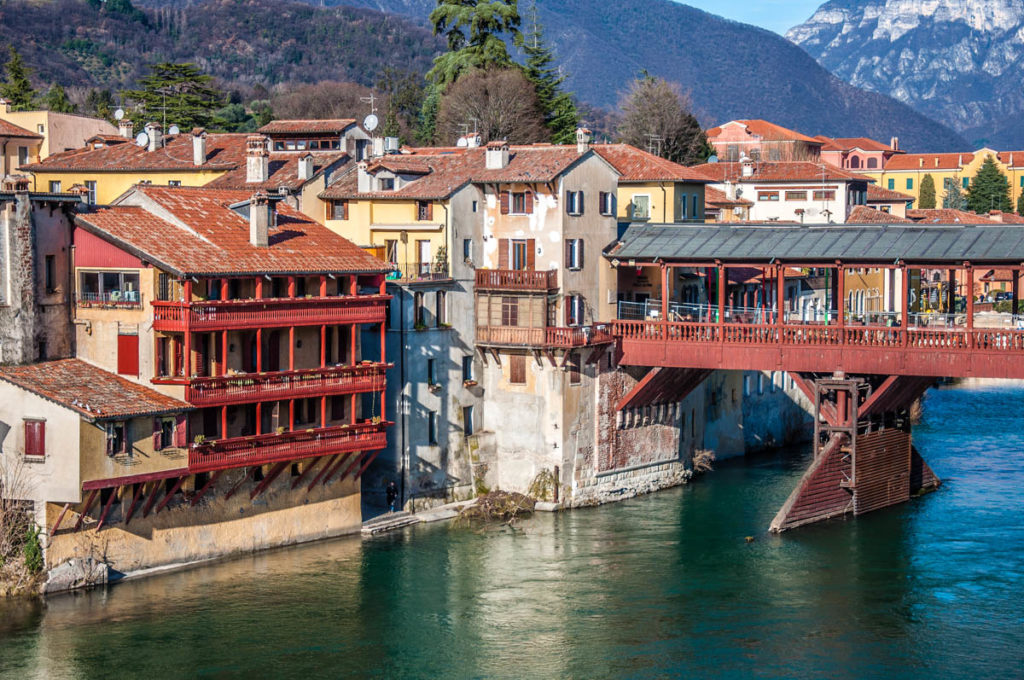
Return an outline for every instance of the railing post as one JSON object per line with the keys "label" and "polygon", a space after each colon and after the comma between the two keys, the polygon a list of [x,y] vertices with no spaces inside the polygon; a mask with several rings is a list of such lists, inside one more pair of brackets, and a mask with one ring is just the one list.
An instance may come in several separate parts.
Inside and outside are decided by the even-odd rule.
{"label": "railing post", "polygon": [[973,348],[974,344],[973,329],[974,331],[974,271],[971,263],[965,263],[965,276],[967,292],[966,300],[967,302],[966,319],[967,337],[967,348]]}
{"label": "railing post", "polygon": [[726,267],[719,262],[716,266],[717,270],[718,284],[717,298],[718,312],[717,322],[718,328],[719,341],[724,343],[724,316],[726,297],[727,280],[726,279]]}
{"label": "railing post", "polygon": [[777,268],[776,313],[777,341],[780,345],[783,341],[783,330],[785,311],[785,265],[779,264]]}
{"label": "railing post", "polygon": [[901,281],[900,282],[901,299],[900,306],[902,333],[902,344],[905,348],[909,342],[909,327],[910,323],[909,316],[909,270],[907,266],[901,263],[899,268]]}
{"label": "railing post", "polygon": [[289,326],[289,371],[295,371],[295,326]]}
{"label": "railing post", "polygon": [[837,311],[838,321],[839,344],[845,344],[845,316],[846,310],[845,299],[846,295],[845,288],[845,268],[840,261],[836,261],[836,268]]}
{"label": "railing post", "polygon": [[667,326],[669,305],[668,300],[669,293],[668,278],[669,267],[662,261],[661,268],[661,335],[662,340],[668,340],[668,330]]}
{"label": "railing post", "polygon": [[1011,313],[1013,316],[1017,316],[1019,312],[1019,302],[1018,298],[1020,269],[1016,267],[1011,269],[1011,293],[1012,297],[1011,306]]}

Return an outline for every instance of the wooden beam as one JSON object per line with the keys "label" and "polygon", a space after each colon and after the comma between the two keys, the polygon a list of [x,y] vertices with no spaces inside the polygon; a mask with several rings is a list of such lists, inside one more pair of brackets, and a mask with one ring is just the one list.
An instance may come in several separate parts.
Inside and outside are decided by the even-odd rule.
{"label": "wooden beam", "polygon": [[130,522],[139,501],[144,492],[145,487],[145,483],[141,481],[138,485],[131,504],[126,514],[124,522],[126,526]]}
{"label": "wooden beam", "polygon": [[379,450],[373,453],[366,461],[356,474],[354,479],[359,479],[360,477],[365,471],[377,456],[379,454]]}
{"label": "wooden beam", "polygon": [[248,468],[245,474],[225,496],[225,501],[229,500],[246,481],[255,474],[255,470],[261,466],[253,466]]}
{"label": "wooden beam", "polygon": [[348,459],[352,456],[352,452],[345,453],[333,468],[324,478],[322,483],[325,487],[337,473]]}
{"label": "wooden beam", "polygon": [[551,350],[548,348],[544,349],[545,354],[549,360],[553,369],[558,367],[557,361]]}
{"label": "wooden beam", "polygon": [[115,487],[111,489],[110,497],[105,505],[102,513],[96,528],[96,532],[100,530],[104,524],[114,500],[116,500],[118,487]]}
{"label": "wooden beam", "polygon": [[74,527],[74,531],[78,531],[80,528],[94,500],[98,493],[98,489],[94,489],[90,493],[82,510],[80,511],[78,519]]}
{"label": "wooden beam", "polygon": [[562,360],[559,368],[564,369],[568,362],[570,356],[573,350],[565,350],[563,354]]}
{"label": "wooden beam", "polygon": [[326,457],[317,457],[308,465],[303,470],[297,478],[291,483],[291,489],[294,490],[302,482],[309,472],[310,472],[320,464]]}
{"label": "wooden beam", "polygon": [[310,492],[334,464],[340,454],[333,454],[324,467],[314,478],[307,488],[307,493]]}
{"label": "wooden beam", "polygon": [[53,536],[57,531],[70,506],[70,503],[65,503],[62,510],[52,528],[49,533],[50,536]]}
{"label": "wooden beam", "polygon": [[266,490],[269,486],[290,463],[290,461],[278,462],[250,494],[250,500],[254,499]]}
{"label": "wooden beam", "polygon": [[181,476],[176,482],[168,493],[164,497],[154,511],[154,515],[159,513],[166,506],[181,487],[187,476]]}
{"label": "wooden beam", "polygon": [[218,480],[222,474],[224,470],[217,470],[204,485],[193,497],[190,502],[190,506],[195,506],[205,494]]}
{"label": "wooden beam", "polygon": [[151,510],[155,502],[160,489],[164,485],[162,481],[154,482],[153,488],[150,491],[143,509],[143,518],[147,517]]}
{"label": "wooden beam", "polygon": [[347,468],[339,480],[342,481],[356,468],[363,457],[363,453],[361,452],[355,456],[352,464]]}

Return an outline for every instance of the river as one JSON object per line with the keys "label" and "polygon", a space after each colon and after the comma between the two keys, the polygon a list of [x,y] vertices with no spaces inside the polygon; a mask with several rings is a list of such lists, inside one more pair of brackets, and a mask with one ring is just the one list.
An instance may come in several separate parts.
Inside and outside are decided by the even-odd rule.
{"label": "river", "polygon": [[423,525],[369,540],[343,539],[275,551],[49,600],[46,604],[0,603],[0,677],[5,678],[372,678],[1010,678],[1024,675],[1024,388],[1003,386],[931,390],[914,437],[923,455],[946,482],[939,491],[897,508],[772,536],[765,529],[799,477],[808,453],[791,451],[719,463],[714,472],[685,487],[598,508],[537,516],[512,529],[461,529],[443,524]]}

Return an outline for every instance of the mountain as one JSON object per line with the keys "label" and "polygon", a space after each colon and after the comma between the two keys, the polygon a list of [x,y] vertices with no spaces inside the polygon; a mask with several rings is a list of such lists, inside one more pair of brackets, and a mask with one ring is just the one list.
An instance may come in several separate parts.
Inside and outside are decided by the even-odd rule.
{"label": "mountain", "polygon": [[790,30],[786,36],[835,74],[858,87],[890,95],[957,130],[975,144],[988,144],[1003,148],[1024,148],[1024,0],[833,0],[822,5],[808,21]]}

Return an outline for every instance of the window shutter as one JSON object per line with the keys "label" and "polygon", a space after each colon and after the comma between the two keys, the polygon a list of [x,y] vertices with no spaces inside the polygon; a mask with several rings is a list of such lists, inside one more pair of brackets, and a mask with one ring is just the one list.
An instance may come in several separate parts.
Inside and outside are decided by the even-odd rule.
{"label": "window shutter", "polygon": [[113,424],[109,423],[108,422],[106,432],[106,455],[110,456],[114,454],[113,447],[114,440],[113,433]]}
{"label": "window shutter", "polygon": [[502,191],[500,194],[500,212],[503,216],[509,214],[510,195],[508,191]]}
{"label": "window shutter", "polygon": [[573,210],[572,205],[573,192],[569,191],[565,191],[565,208],[566,214],[571,215]]}
{"label": "window shutter", "polygon": [[342,220],[349,220],[349,201],[343,201],[341,206],[342,210]]}
{"label": "window shutter", "polygon": [[572,268],[572,239],[566,239],[564,244],[565,252],[564,251],[565,261],[564,265],[566,269]]}
{"label": "window shutter", "polygon": [[535,260],[536,254],[535,239],[526,239],[526,246],[527,250],[526,257],[527,263],[526,269],[529,271],[535,271]]}
{"label": "window shutter", "polygon": [[184,448],[187,446],[186,418],[185,414],[175,414],[175,447]]}
{"label": "window shutter", "polygon": [[584,248],[585,240],[581,238],[577,240],[578,244],[578,266],[581,270],[584,266]]}
{"label": "window shutter", "polygon": [[534,199],[534,195],[532,191],[526,191],[524,197],[524,212],[527,214],[533,214]]}
{"label": "window shutter", "polygon": [[564,306],[565,326],[572,326],[572,316],[573,296],[566,296],[564,299]]}
{"label": "window shutter", "polygon": [[24,421],[25,448],[25,455],[30,456],[45,456],[45,422],[41,421]]}
{"label": "window shutter", "polygon": [[585,198],[584,191],[581,190],[577,192],[577,203],[576,210],[577,214],[581,216],[584,214]]}
{"label": "window shutter", "polygon": [[599,214],[604,215],[608,215],[607,208],[607,192],[599,192]]}
{"label": "window shutter", "polygon": [[123,425],[122,447],[120,453],[126,453],[131,451],[133,446],[132,444],[130,422],[126,420]]}
{"label": "window shutter", "polygon": [[161,435],[162,429],[161,418],[153,418],[153,451],[159,451],[162,447]]}
{"label": "window shutter", "polygon": [[429,221],[433,220],[433,203],[429,201],[426,204],[426,220]]}
{"label": "window shutter", "polygon": [[509,239],[499,239],[499,260],[498,269],[509,269],[509,254],[510,244]]}
{"label": "window shutter", "polygon": [[118,335],[117,337],[117,370],[118,374],[122,375],[139,376],[139,335]]}

